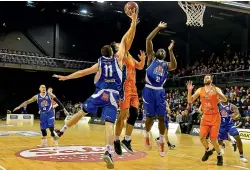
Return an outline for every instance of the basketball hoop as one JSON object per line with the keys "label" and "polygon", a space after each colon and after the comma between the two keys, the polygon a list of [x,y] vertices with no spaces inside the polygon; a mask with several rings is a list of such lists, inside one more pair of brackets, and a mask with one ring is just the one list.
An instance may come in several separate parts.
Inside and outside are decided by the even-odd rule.
{"label": "basketball hoop", "polygon": [[183,1],[185,2],[179,1],[178,3],[179,5],[183,10],[186,13],[187,19],[186,25],[191,26],[203,27],[203,17],[206,7],[205,5],[189,2]]}

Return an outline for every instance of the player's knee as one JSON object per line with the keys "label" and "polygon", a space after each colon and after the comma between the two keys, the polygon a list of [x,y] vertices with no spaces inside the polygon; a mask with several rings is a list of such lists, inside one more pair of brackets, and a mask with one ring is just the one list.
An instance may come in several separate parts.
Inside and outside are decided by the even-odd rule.
{"label": "player's knee", "polygon": [[55,136],[54,131],[54,127],[50,127],[49,129],[52,137],[54,137]]}
{"label": "player's knee", "polygon": [[165,116],[158,116],[157,118],[159,122],[164,123],[165,123]]}
{"label": "player's knee", "polygon": [[120,121],[123,121],[127,119],[129,115],[129,109],[122,109],[120,112],[119,117]]}
{"label": "player's knee", "polygon": [[43,136],[47,136],[47,132],[46,129],[41,129],[42,135]]}
{"label": "player's knee", "polygon": [[133,126],[134,126],[135,123],[137,119],[138,115],[138,109],[132,106],[130,109],[130,115],[127,121],[127,123]]}

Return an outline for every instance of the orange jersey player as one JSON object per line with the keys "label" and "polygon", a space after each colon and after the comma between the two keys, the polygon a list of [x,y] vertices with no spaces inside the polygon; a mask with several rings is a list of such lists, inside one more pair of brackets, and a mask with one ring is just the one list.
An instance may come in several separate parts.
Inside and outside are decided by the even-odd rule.
{"label": "orange jersey player", "polygon": [[200,88],[192,95],[193,86],[191,81],[187,81],[188,97],[188,103],[192,103],[199,97],[200,97],[201,107],[203,114],[200,125],[200,138],[201,142],[205,148],[206,150],[204,156],[202,157],[202,161],[207,161],[209,157],[213,154],[213,151],[209,149],[208,143],[206,139],[207,135],[210,134],[210,139],[217,153],[218,153],[217,158],[217,163],[218,167],[223,165],[223,160],[220,148],[218,142],[218,135],[220,127],[221,119],[218,106],[219,100],[223,101],[227,101],[227,99],[220,89],[212,84],[212,76],[207,74],[204,78],[204,84],[205,86]]}
{"label": "orange jersey player", "polygon": [[[122,153],[121,144],[129,153],[133,153],[133,151],[131,147],[131,136],[135,122],[138,116],[138,112],[139,102],[137,90],[136,85],[136,69],[141,70],[144,68],[145,62],[146,57],[144,52],[140,50],[140,55],[138,55],[140,62],[139,62],[133,58],[129,51],[123,60],[124,67],[123,68],[123,75],[125,78],[123,81],[123,88],[121,93],[120,91],[120,98],[121,96],[120,105],[120,113],[116,123],[115,136],[115,140],[114,144],[115,148],[115,152],[119,155],[123,154]],[[119,137],[121,134],[124,124],[125,119],[126,121],[127,119],[126,130],[124,140],[123,139],[120,143]],[[117,49],[118,43],[112,43],[112,46],[116,49]]]}

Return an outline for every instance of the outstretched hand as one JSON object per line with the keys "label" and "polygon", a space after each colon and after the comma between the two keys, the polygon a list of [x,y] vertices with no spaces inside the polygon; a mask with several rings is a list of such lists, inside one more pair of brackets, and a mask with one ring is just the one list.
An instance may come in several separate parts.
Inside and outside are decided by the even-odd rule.
{"label": "outstretched hand", "polygon": [[56,75],[55,74],[51,77],[54,77],[58,79],[60,81],[64,81],[70,79],[66,76]]}
{"label": "outstretched hand", "polygon": [[193,86],[192,81],[187,81],[186,86],[187,86],[187,90],[190,91],[192,91],[194,87],[194,84]]}
{"label": "outstretched hand", "polygon": [[20,107],[16,107],[13,111],[14,112],[20,109]]}
{"label": "outstretched hand", "polygon": [[[128,16],[133,20],[137,20],[139,10],[135,10],[137,9],[135,8],[129,10],[129,15]],[[137,24],[138,24],[138,23],[137,22]]]}
{"label": "outstretched hand", "polygon": [[138,54],[138,58],[142,61],[144,60],[145,62],[146,57],[145,52],[141,50],[140,49],[140,54]]}
{"label": "outstretched hand", "polygon": [[160,22],[158,26],[158,27],[162,29],[167,27],[167,23],[163,22]]}

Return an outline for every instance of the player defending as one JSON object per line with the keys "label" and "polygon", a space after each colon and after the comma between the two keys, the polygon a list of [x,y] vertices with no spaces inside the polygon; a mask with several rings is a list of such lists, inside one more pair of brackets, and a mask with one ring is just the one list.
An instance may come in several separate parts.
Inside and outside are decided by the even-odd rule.
{"label": "player defending", "polygon": [[160,23],[150,34],[147,38],[146,43],[146,49],[148,57],[147,62],[146,76],[145,79],[146,83],[142,93],[143,99],[143,103],[146,115],[146,132],[145,145],[149,150],[152,147],[150,143],[149,136],[153,121],[156,115],[159,122],[159,135],[160,133],[159,142],[159,148],[160,156],[165,156],[164,145],[165,121],[166,108],[165,95],[165,89],[162,87],[167,79],[168,71],[176,70],[177,63],[173,53],[174,42],[173,40],[168,48],[170,57],[170,62],[163,61],[166,57],[166,53],[164,49],[158,49],[156,53],[154,53],[152,40],[155,36],[161,29],[166,28],[167,24],[161,21]]}
{"label": "player defending", "polygon": [[54,128],[54,110],[52,106],[52,100],[54,99],[59,106],[64,110],[65,114],[68,114],[67,110],[64,107],[57,97],[52,93],[50,91],[46,92],[46,86],[44,85],[40,85],[40,93],[34,96],[30,99],[24,102],[19,106],[14,109],[13,112],[36,101],[37,101],[39,109],[40,117],[40,126],[42,134],[42,142],[40,146],[41,147],[47,147],[47,133],[46,129],[49,128],[51,135],[54,139],[54,144],[56,148],[58,147],[58,143],[57,138],[56,139],[54,132],[53,134]]}
{"label": "player defending", "polygon": [[218,155],[217,156],[217,165],[222,167],[223,163],[223,159],[221,151],[217,140],[219,131],[220,125],[221,120],[218,106],[219,100],[223,101],[227,101],[227,99],[220,89],[212,84],[212,76],[207,74],[204,78],[204,87],[200,88],[192,95],[192,91],[194,87],[191,81],[187,81],[188,97],[188,103],[190,104],[194,102],[198,97],[200,97],[201,105],[203,113],[203,114],[200,125],[200,138],[201,142],[205,148],[205,153],[203,157],[202,156],[202,161],[207,161],[209,157],[213,154],[213,150],[209,150],[209,147],[208,142],[206,138],[209,133],[211,142],[215,149]]}
{"label": "player defending", "polygon": [[55,75],[55,77],[62,81],[79,78],[85,76],[96,73],[95,80],[96,90],[94,94],[89,98],[86,101],[82,106],[82,110],[75,114],[64,126],[61,130],[56,130],[55,133],[58,137],[62,136],[62,135],[67,128],[72,126],[78,122],[81,118],[89,113],[96,113],[98,108],[102,108],[102,118],[105,122],[106,147],[103,159],[107,164],[108,169],[114,168],[114,164],[112,158],[111,151],[112,153],[112,147],[114,140],[114,122],[116,121],[116,117],[118,106],[118,102],[120,98],[119,92],[121,91],[122,85],[122,75],[123,59],[127,51],[126,44],[128,39],[134,39],[135,32],[136,28],[136,24],[138,13],[133,9],[131,17],[132,21],[131,26],[127,33],[123,37],[117,53],[113,56],[113,51],[110,45],[105,45],[101,50],[102,57],[100,57],[97,63],[91,67],[74,73],[68,76],[63,76]]}
{"label": "player defending", "polygon": [[239,119],[241,116],[237,107],[227,101],[228,102],[219,103],[219,109],[221,117],[221,123],[219,133],[219,143],[222,147],[223,143],[223,140],[227,140],[228,138],[228,133],[232,136],[233,136],[236,141],[237,146],[240,154],[240,160],[245,163],[249,162],[248,161],[243,155],[243,145],[239,135],[239,133],[236,127],[234,126],[235,120]]}

